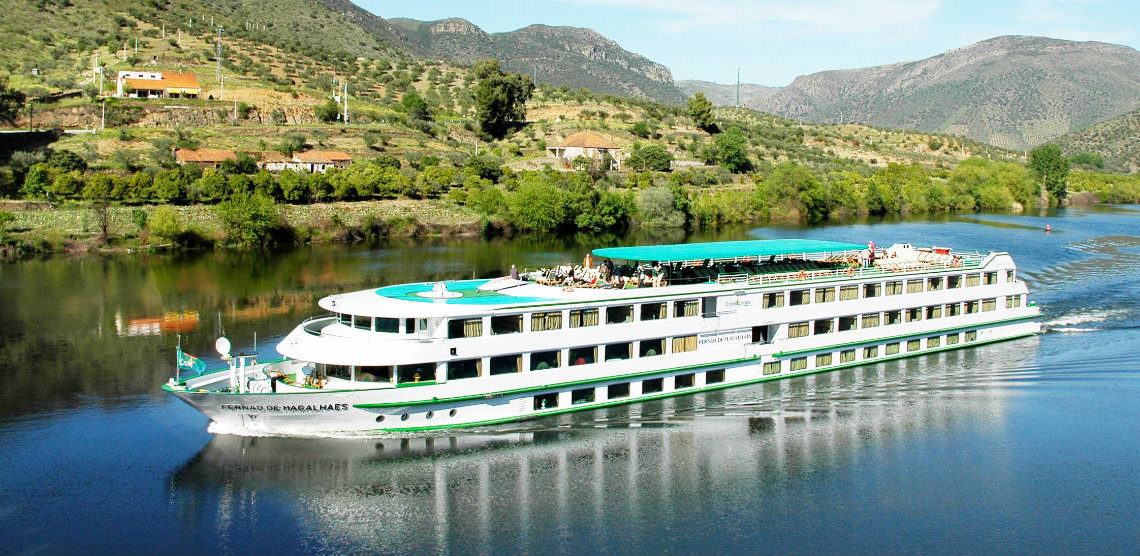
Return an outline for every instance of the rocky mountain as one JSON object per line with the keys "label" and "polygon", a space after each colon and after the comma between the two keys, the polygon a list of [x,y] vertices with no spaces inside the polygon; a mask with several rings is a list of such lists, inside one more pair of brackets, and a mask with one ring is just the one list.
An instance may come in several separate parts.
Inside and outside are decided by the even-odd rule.
{"label": "rocky mountain", "polygon": [[395,35],[394,44],[419,56],[466,64],[488,58],[498,58],[505,69],[537,75],[539,81],[576,88],[584,87],[596,93],[645,98],[672,103],[683,102],[684,96],[674,84],[669,69],[642,56],[626,51],[616,43],[590,29],[533,25],[510,32],[488,33],[464,19],[453,18],[427,22],[405,19],[387,19]]}
{"label": "rocky mountain", "polygon": [[817,122],[857,122],[878,126],[962,135],[1006,148],[1024,149],[1140,107],[1140,52],[1128,47],[1097,42],[1078,42],[1026,36],[1004,36],[983,41],[922,60],[860,69],[828,71],[802,76],[756,103],[755,108],[788,117]]}
{"label": "rocky mountain", "polygon": [[1135,173],[1140,172],[1140,109],[1096,124],[1087,128],[1063,135],[1050,141],[1060,146],[1064,154],[1071,157],[1081,153],[1092,153],[1101,155],[1104,159],[1104,169],[1112,172]]}
{"label": "rocky mountain", "polygon": [[[737,86],[733,84],[720,84],[706,81],[694,80],[677,80],[676,85],[688,98],[701,91],[714,105],[723,106],[735,106],[737,102]],[[767,104],[768,98],[778,92],[781,88],[747,83],[741,83],[739,91],[741,107],[757,109]]]}

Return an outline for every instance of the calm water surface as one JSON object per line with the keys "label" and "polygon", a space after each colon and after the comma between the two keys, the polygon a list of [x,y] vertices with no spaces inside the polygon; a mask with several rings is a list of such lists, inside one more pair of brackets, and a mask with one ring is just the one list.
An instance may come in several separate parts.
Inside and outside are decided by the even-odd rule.
{"label": "calm water surface", "polygon": [[248,438],[208,434],[206,418],[158,389],[170,374],[178,332],[187,351],[205,356],[223,331],[241,349],[259,348],[263,355],[328,293],[389,283],[499,275],[513,262],[529,267],[581,258],[585,245],[528,240],[439,242],[376,248],[323,247],[286,253],[56,258],[0,264],[0,553],[480,553],[1140,553],[1140,212],[1108,208],[1040,217],[983,215],[944,220],[726,232],[693,240],[804,237],[889,245],[896,241],[1011,251],[1042,310],[1046,333],[1038,337],[765,384],[470,431],[347,439]]}

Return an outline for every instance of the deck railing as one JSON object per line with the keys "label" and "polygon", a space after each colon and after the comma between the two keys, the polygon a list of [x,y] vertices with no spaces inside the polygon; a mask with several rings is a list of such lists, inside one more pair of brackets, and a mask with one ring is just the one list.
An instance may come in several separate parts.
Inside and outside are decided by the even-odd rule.
{"label": "deck railing", "polygon": [[865,267],[846,267],[818,270],[804,270],[788,272],[759,274],[739,273],[717,275],[716,282],[720,284],[743,283],[750,285],[761,285],[855,278],[888,277],[899,273],[959,269],[972,269],[980,267],[987,255],[976,252],[952,252],[948,255],[938,255],[942,258],[925,261],[892,262],[888,259],[880,259],[877,265]]}

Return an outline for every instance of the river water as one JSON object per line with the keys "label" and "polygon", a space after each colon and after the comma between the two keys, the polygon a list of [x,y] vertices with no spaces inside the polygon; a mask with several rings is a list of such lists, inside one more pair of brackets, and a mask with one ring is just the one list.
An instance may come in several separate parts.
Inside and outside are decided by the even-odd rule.
{"label": "river water", "polygon": [[[215,338],[224,332],[240,350],[257,346],[263,355],[326,294],[389,283],[499,275],[513,262],[524,268],[581,258],[588,240],[437,241],[370,248],[327,246],[281,253],[55,257],[0,265],[0,554],[77,553],[480,553],[1138,553],[1140,543],[1140,212],[1106,207],[1036,216],[974,215],[937,220],[728,231],[691,240],[802,237],[891,245],[895,241],[1011,251],[1043,312],[1044,334],[1037,337],[764,384],[470,431],[347,439],[250,438],[209,434],[205,417],[159,390],[171,371],[178,336],[187,352],[208,357]],[[625,238],[625,242],[678,238]]]}

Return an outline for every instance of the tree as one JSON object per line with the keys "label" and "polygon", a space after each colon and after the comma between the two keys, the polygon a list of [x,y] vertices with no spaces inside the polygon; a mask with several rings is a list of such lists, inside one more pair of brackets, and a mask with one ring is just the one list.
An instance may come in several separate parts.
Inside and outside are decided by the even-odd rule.
{"label": "tree", "polygon": [[314,106],[313,111],[317,120],[328,123],[334,122],[337,120],[340,113],[338,104],[330,98],[326,103]]}
{"label": "tree", "polygon": [[223,224],[230,242],[245,246],[263,246],[269,242],[272,230],[278,223],[280,218],[277,207],[271,199],[262,195],[238,194],[217,205],[216,211]]}
{"label": "tree", "polygon": [[648,138],[651,132],[649,127],[647,123],[643,121],[638,121],[631,126],[630,131],[633,135],[643,138]]}
{"label": "tree", "polygon": [[153,211],[148,220],[148,225],[152,234],[159,240],[168,242],[175,240],[182,231],[182,225],[179,213],[169,206],[160,206]]}
{"label": "tree", "polygon": [[1029,161],[1029,167],[1038,174],[1046,190],[1059,201],[1064,200],[1067,195],[1067,179],[1070,168],[1070,161],[1061,154],[1060,146],[1048,144],[1037,147],[1030,152]]}
{"label": "tree", "polygon": [[639,149],[635,149],[631,154],[627,163],[632,169],[667,172],[671,169],[672,155],[665,146],[658,143],[653,143]]}
{"label": "tree", "polygon": [[464,167],[467,172],[492,182],[497,182],[503,173],[500,159],[491,157],[486,155],[481,155],[468,158],[464,164]]}
{"label": "tree", "polygon": [[515,73],[506,74],[501,71],[498,60],[492,59],[475,64],[471,72],[479,80],[474,90],[477,109],[476,119],[480,129],[483,133],[500,140],[515,123],[525,120],[525,104],[532,94],[535,87],[530,76]]}
{"label": "tree", "polygon": [[286,156],[292,156],[295,152],[300,151],[305,148],[306,144],[307,138],[304,134],[289,134],[284,137],[277,150]]}
{"label": "tree", "polygon": [[8,211],[4,211],[0,210],[0,239],[3,239],[6,235],[6,231],[9,224],[14,221],[16,217],[14,213]]}
{"label": "tree", "polygon": [[401,100],[401,105],[412,121],[430,121],[431,118],[427,103],[419,94],[413,90],[406,93]]}
{"label": "tree", "polygon": [[705,96],[702,92],[697,92],[694,96],[687,101],[689,114],[698,128],[711,132],[714,124],[714,118],[713,105]]}
{"label": "tree", "polygon": [[21,195],[25,198],[34,199],[43,198],[47,195],[48,189],[52,180],[52,173],[49,166],[45,163],[40,162],[34,164],[29,168],[25,177],[24,184],[20,191]]}
{"label": "tree", "polygon": [[747,154],[747,139],[739,128],[731,127],[724,133],[717,136],[715,140],[716,154],[716,160],[719,165],[734,173],[741,173],[750,170],[752,166]]}
{"label": "tree", "polygon": [[25,97],[23,93],[7,87],[6,83],[0,80],[0,119],[10,124],[14,124],[19,112],[25,101]]}
{"label": "tree", "polygon": [[75,171],[83,172],[87,170],[87,164],[85,160],[76,153],[66,150],[59,150],[51,153],[48,157],[46,161],[48,165],[66,172]]}

